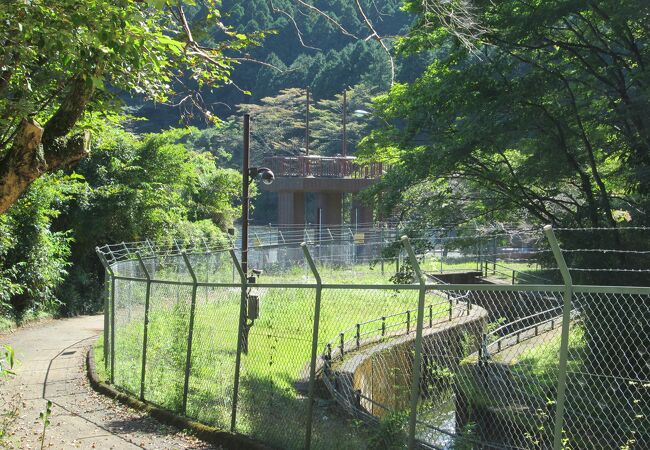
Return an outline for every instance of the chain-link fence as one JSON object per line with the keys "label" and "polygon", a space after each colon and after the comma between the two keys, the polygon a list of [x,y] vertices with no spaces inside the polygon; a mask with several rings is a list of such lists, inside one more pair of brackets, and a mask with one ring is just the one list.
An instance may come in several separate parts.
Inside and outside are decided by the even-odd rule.
{"label": "chain-link fence", "polygon": [[[278,448],[571,448],[575,449],[650,448],[650,287],[574,284],[572,280],[590,260],[572,257],[589,253],[572,230],[559,230],[565,251],[560,249],[553,230],[518,232],[516,248],[511,235],[461,236],[437,233],[406,239],[384,229],[377,240],[370,231],[347,242],[336,236],[325,242],[307,238],[306,243],[261,241],[248,252],[249,274],[242,273],[237,251],[203,242],[157,245],[147,242],[104,246],[97,251],[108,272],[103,361],[112,384],[144,400],[214,426],[243,434]],[[610,266],[612,272],[635,273],[638,281],[648,273],[640,244],[633,249],[607,248],[628,265]],[[590,273],[605,272],[602,264],[594,268]]]}

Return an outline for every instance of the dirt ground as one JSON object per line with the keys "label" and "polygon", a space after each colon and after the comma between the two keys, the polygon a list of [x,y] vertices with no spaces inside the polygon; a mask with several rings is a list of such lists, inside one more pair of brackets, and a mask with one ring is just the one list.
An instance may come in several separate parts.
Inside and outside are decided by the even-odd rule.
{"label": "dirt ground", "polygon": [[45,432],[44,449],[130,449],[134,448],[155,449],[210,449],[214,447],[175,429],[161,424],[148,416],[98,394],[90,387],[86,376],[85,357],[96,336],[102,332],[103,316],[84,316],[75,318],[50,321],[18,330],[10,334],[0,335],[0,344],[10,344],[14,349],[18,363],[14,370],[17,376],[0,381],[0,430],[7,429],[7,435],[0,438],[0,448],[19,449],[40,449],[43,432],[43,424],[38,414],[45,409],[47,400],[53,403],[49,426]]}

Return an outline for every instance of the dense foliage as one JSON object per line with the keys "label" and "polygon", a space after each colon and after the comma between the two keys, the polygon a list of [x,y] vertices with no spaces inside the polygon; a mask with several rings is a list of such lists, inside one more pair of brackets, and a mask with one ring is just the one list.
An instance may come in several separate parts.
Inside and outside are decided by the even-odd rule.
{"label": "dense foliage", "polygon": [[[4,212],[34,180],[43,174],[73,165],[89,153],[92,117],[116,111],[116,93],[132,93],[154,102],[185,104],[184,111],[191,114],[196,107],[208,120],[213,117],[210,109],[196,100],[197,90],[204,86],[216,87],[229,82],[232,67],[239,62],[234,55],[262,39],[263,33],[241,34],[220,22],[219,2],[172,2],[153,0],[147,2],[88,0],[63,0],[51,2],[13,0],[0,4],[0,41],[3,45],[0,49],[0,212]],[[194,35],[185,10],[199,12],[216,32],[208,37],[198,32]]]}
{"label": "dense foliage", "polygon": [[241,179],[235,170],[217,168],[213,155],[189,150],[178,142],[193,130],[174,130],[141,138],[117,129],[110,129],[97,136],[92,155],[81,163],[73,175],[55,174],[39,179],[6,214],[0,216],[0,256],[1,303],[4,315],[11,314],[18,319],[26,319],[42,313],[60,312],[70,314],[95,311],[100,306],[103,272],[94,247],[109,242],[131,241],[148,238],[159,241],[194,239],[214,242],[224,238],[223,230],[232,225]]}
{"label": "dense foliage", "polygon": [[[283,89],[310,88],[315,99],[331,99],[345,88],[362,83],[381,89],[388,89],[390,82],[390,65],[387,54],[376,41],[367,38],[371,35],[353,2],[346,0],[321,0],[305,2],[313,5],[343,27],[350,33],[344,34],[337,25],[295,0],[250,0],[246,2],[235,0],[223,0],[222,5],[222,19],[225,24],[249,34],[268,31],[263,46],[253,47],[232,75],[233,83],[217,91],[204,90],[201,96],[204,103],[213,105],[221,117],[229,116],[239,110],[234,105],[246,103],[259,103],[263,98],[277,96]],[[375,1],[363,0],[359,3],[379,34],[383,36],[394,36],[406,31],[413,17],[401,10],[402,0]],[[133,114],[156,119],[132,125],[139,130],[155,131],[178,122],[178,110],[143,102],[136,98],[128,100]],[[422,67],[420,57],[397,62],[397,79],[411,79]],[[205,24],[203,13],[199,9],[192,18],[200,28]],[[203,31],[209,36],[218,33],[218,29],[207,27]],[[200,115],[192,118],[197,125],[205,123]]]}
{"label": "dense foliage", "polygon": [[[616,1],[476,1],[475,13],[483,31],[474,49],[458,44],[458,30],[440,22],[430,7],[433,2],[408,0],[405,6],[419,17],[416,26],[398,43],[401,52],[435,51],[436,59],[414,82],[396,84],[389,93],[376,99],[377,112],[388,124],[364,141],[366,157],[392,162],[393,169],[372,192],[387,213],[395,213],[423,224],[476,223],[498,221],[594,228],[650,225],[650,75],[650,3],[644,0]],[[580,305],[586,340],[585,363],[599,375],[646,378],[648,373],[646,350],[640,342],[647,341],[650,331],[638,318],[648,314],[643,302],[622,302],[615,298],[597,298]],[[597,284],[647,284],[647,260],[643,254],[650,246],[645,233],[616,231],[604,233],[583,232],[562,243],[567,249],[618,249],[629,253],[580,252],[571,255],[571,266],[591,269],[576,274],[573,281]],[[601,330],[605,323],[611,331],[605,336]]]}
{"label": "dense foliage", "polygon": [[56,288],[64,279],[70,264],[69,260],[71,235],[68,231],[52,231],[51,224],[60,213],[59,208],[69,200],[71,196],[80,191],[80,182],[77,178],[56,174],[43,177],[34,183],[25,195],[4,214],[0,216],[0,311],[5,318],[11,314],[23,318],[35,317],[41,312],[55,311],[60,303],[56,295]]}
{"label": "dense foliage", "polygon": [[396,163],[397,168],[375,191],[389,190],[381,195],[386,209],[440,223],[491,220],[538,222],[575,226],[615,226],[622,221],[647,225],[650,196],[650,124],[647,113],[650,102],[649,3],[640,0],[623,2],[558,0],[550,2],[476,2],[478,21],[487,30],[474,52],[461,45],[426,7],[427,2],[407,1],[407,8],[418,15],[418,23],[398,45],[403,52],[435,51],[436,59],[415,82],[395,85],[389,94],[378,98],[376,105],[382,117],[394,124],[375,133],[366,143],[367,155]]}
{"label": "dense foliage", "polygon": [[[86,299],[93,296],[87,285],[97,282],[95,261],[89,263],[87,255],[100,240],[113,239],[126,240],[145,236],[156,238],[172,232],[189,235],[199,228],[202,234],[214,234],[229,221],[232,214],[231,196],[238,182],[232,173],[217,170],[211,157],[194,154],[170,144],[181,137],[173,132],[147,138],[140,144],[135,138],[99,136],[120,114],[120,96],[127,92],[156,103],[186,103],[196,106],[205,117],[212,119],[210,109],[195,101],[196,90],[204,86],[216,87],[228,83],[239,51],[258,43],[265,33],[241,34],[220,21],[220,2],[204,2],[61,0],[53,2],[13,0],[0,4],[0,138],[0,264],[0,307],[18,318],[40,311],[56,311],[59,299],[78,305],[67,309],[71,311],[91,309],[79,306],[74,293],[58,296],[56,290],[68,276],[72,262],[85,264],[74,268],[80,291]],[[87,156],[93,147],[93,162],[82,170],[87,183],[78,175],[60,174]],[[192,32],[199,16],[210,24],[213,33]],[[87,283],[78,273],[85,271],[95,277]],[[93,217],[103,224],[92,223]]]}

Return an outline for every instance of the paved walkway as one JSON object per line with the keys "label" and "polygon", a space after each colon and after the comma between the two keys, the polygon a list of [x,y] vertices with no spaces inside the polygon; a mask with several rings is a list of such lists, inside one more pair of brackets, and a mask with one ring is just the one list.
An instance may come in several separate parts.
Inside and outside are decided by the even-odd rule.
{"label": "paved walkway", "polygon": [[0,336],[0,344],[9,344],[14,348],[19,365],[15,368],[16,378],[0,381],[0,430],[3,425],[8,429],[8,436],[0,439],[0,448],[19,449],[39,449],[43,425],[38,418],[39,414],[45,407],[47,399],[53,401],[51,424],[46,431],[45,449],[209,449],[213,447],[159,423],[147,415],[128,408],[93,391],[86,378],[85,361],[86,352],[103,328],[103,316],[85,316],[70,319],[56,320],[19,330],[11,334]]}
{"label": "paved walkway", "polygon": [[[530,328],[519,333],[514,333],[502,339],[501,344],[502,351],[499,351],[497,345],[493,343],[490,345],[489,350],[493,360],[503,364],[510,364],[517,363],[521,355],[526,353],[535,348],[547,344],[554,339],[561,335],[562,325],[561,327],[562,318],[555,318],[553,322],[547,321],[537,326],[537,328]],[[547,347],[543,347],[543,351],[549,351]]]}

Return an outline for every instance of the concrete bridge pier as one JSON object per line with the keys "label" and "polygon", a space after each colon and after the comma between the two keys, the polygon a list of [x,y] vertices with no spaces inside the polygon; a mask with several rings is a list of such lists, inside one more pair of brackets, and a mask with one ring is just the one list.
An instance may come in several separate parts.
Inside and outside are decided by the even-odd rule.
{"label": "concrete bridge pier", "polygon": [[373,213],[372,209],[363,204],[360,199],[358,195],[354,194],[352,200],[352,204],[350,213],[351,221],[352,225],[362,224],[367,225],[373,223]]}
{"label": "concrete bridge pier", "polygon": [[278,224],[283,234],[285,239],[292,241],[302,239],[302,228],[305,223],[305,193],[300,191],[282,191],[278,193]]}
{"label": "concrete bridge pier", "polygon": [[323,192],[318,193],[317,202],[317,206],[320,210],[320,216],[321,224],[325,226],[336,226],[342,224],[342,193],[338,192]]}

